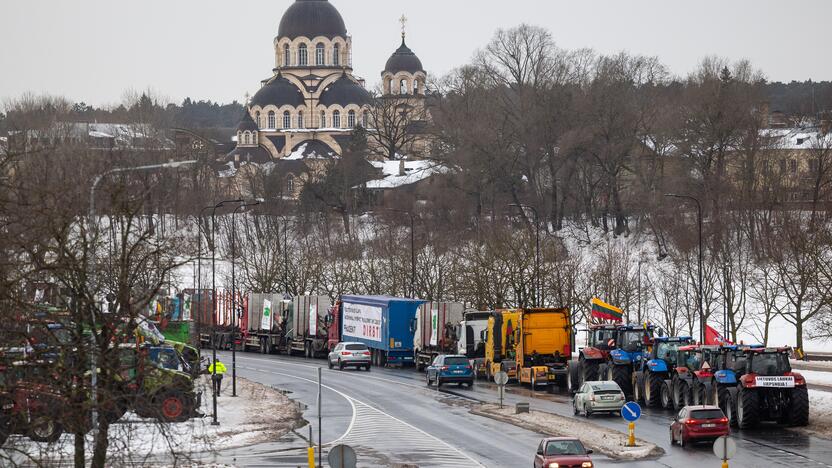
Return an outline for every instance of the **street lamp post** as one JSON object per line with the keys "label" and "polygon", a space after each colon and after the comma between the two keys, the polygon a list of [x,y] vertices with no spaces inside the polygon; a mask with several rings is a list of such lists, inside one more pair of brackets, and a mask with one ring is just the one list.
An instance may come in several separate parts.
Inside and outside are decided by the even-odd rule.
{"label": "street lamp post", "polygon": [[216,338],[217,316],[217,304],[216,273],[216,242],[215,238],[216,230],[216,210],[228,204],[244,203],[241,198],[236,200],[231,200],[223,201],[213,206],[211,217],[212,221],[211,232],[212,264],[212,331],[211,335],[212,353],[212,396],[213,416],[212,425],[219,425],[217,417],[217,392],[213,382],[216,380],[216,372],[217,368],[216,363]]}
{"label": "street lamp post", "polygon": [[529,209],[534,214],[535,236],[535,249],[534,286],[535,291],[534,298],[534,303],[536,307],[540,307],[541,299],[540,270],[540,240],[539,233],[540,235],[539,217],[538,212],[535,207],[530,205],[518,204],[510,204],[509,206],[517,208],[521,210]]}
{"label": "street lamp post", "polygon": [[698,299],[700,326],[700,343],[705,343],[705,323],[703,301],[703,233],[702,210],[700,201],[696,198],[688,195],[669,194],[665,194],[666,197],[676,198],[690,200],[696,203],[697,208],[698,230],[698,242],[699,246],[698,259]]}
{"label": "street lamp post", "polygon": [[[90,189],[88,224],[91,230],[89,254],[89,259],[87,265],[87,281],[91,300],[94,304],[93,292],[94,286],[91,282],[95,272],[96,248],[98,225],[96,218],[95,199],[95,193],[99,185],[106,177],[119,173],[150,171],[160,169],[173,169],[188,165],[196,164],[198,160],[189,160],[191,161],[171,162],[161,164],[131,167],[114,168],[106,171],[95,177]],[[97,356],[96,323],[94,311],[95,307],[91,303],[90,312],[90,320],[92,348],[90,353],[91,367],[91,393],[92,409],[91,414],[93,433],[93,438],[97,437],[98,423],[97,398],[97,375],[98,371]]]}
{"label": "street lamp post", "polygon": [[232,397],[236,397],[236,342],[238,335],[238,319],[236,281],[236,216],[237,212],[247,207],[260,205],[261,201],[257,200],[250,203],[242,203],[232,212],[232,227],[231,232],[232,236],[231,240],[232,286],[232,379]]}
{"label": "street lamp post", "polygon": [[201,241],[203,234],[202,219],[205,212],[213,208],[213,205],[200,210],[197,222],[198,231],[197,234],[198,241],[197,262],[197,271],[196,294],[199,298],[199,309],[196,314],[197,320],[197,337],[198,341],[197,345],[201,348],[201,340],[200,336],[201,330],[201,318],[205,311],[205,306],[201,280],[202,280],[201,271],[202,258]]}

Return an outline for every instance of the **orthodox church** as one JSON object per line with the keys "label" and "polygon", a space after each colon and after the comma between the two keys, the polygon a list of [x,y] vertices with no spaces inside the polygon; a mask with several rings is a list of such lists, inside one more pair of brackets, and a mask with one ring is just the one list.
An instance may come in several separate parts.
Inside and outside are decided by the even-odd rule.
{"label": "orthodox church", "polygon": [[[261,82],[261,88],[247,101],[247,112],[238,126],[236,134],[236,147],[225,160],[236,165],[247,162],[260,164],[285,160],[318,159],[335,157],[341,154],[348,143],[355,127],[360,125],[371,132],[374,125],[372,109],[373,97],[366,88],[364,80],[354,75],[352,65],[353,43],[341,14],[329,0],[296,0],[283,14],[274,43],[274,66],[271,76]],[[381,73],[383,96],[424,102],[426,74],[418,57],[407,47],[403,29],[401,45],[390,57]]]}

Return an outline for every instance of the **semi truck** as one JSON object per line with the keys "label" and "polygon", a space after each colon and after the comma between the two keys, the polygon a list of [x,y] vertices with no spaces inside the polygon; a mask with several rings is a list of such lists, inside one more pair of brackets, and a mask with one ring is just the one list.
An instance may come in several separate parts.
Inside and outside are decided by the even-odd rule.
{"label": "semi truck", "polygon": [[417,308],[426,301],[385,296],[364,296],[344,295],[331,311],[327,319],[329,330],[329,348],[333,348],[338,342],[359,342],[364,344],[370,349],[372,364],[377,366],[394,365],[404,366],[414,364],[414,336]]}
{"label": "semi truck", "polygon": [[463,320],[459,322],[456,334],[458,338],[457,345],[457,354],[465,355],[471,362],[477,378],[484,376],[486,372],[485,365],[485,342],[483,339],[483,333],[486,329],[488,325],[488,319],[491,313],[487,311],[482,311],[470,310],[465,312]]}
{"label": "semi truck", "polygon": [[301,353],[308,358],[315,357],[325,357],[328,352],[327,344],[328,332],[328,326],[326,318],[328,312],[333,305],[328,296],[298,296],[293,299],[291,308],[289,312],[289,318],[285,344],[287,354]]}
{"label": "semi truck", "polygon": [[527,308],[493,312],[488,322],[486,352],[486,370],[490,378],[500,371],[506,372],[510,379],[515,379],[522,384],[529,384],[533,388],[540,384],[548,386],[556,384],[560,387],[566,387],[567,368],[573,345],[573,338],[570,311],[566,308]]}
{"label": "semi truck", "polygon": [[457,332],[457,325],[462,321],[464,312],[464,305],[456,302],[426,302],[419,306],[416,317],[414,340],[414,361],[416,370],[420,372],[430,365],[438,354],[452,354],[457,352],[457,344],[459,336]]}

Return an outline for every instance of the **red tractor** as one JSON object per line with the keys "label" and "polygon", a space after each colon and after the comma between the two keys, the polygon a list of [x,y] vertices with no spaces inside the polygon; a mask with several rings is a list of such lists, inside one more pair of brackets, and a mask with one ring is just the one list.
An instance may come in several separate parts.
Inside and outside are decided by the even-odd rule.
{"label": "red tractor", "polygon": [[589,381],[603,380],[607,377],[600,375],[601,367],[609,361],[611,350],[615,348],[618,329],[618,324],[593,324],[587,331],[588,335],[587,346],[579,349],[579,356],[577,360],[570,360],[568,364],[567,379],[567,386],[572,393],[576,392],[584,382]]}
{"label": "red tractor", "polygon": [[745,366],[736,386],[736,422],[741,429],[750,428],[763,421],[774,421],[782,425],[803,426],[808,425],[809,415],[809,404],[808,391],[805,379],[801,374],[792,371],[789,359],[791,348],[747,348],[742,351],[745,355]]}
{"label": "red tractor", "polygon": [[696,344],[678,347],[676,369],[670,383],[671,392],[674,408],[678,410],[685,406],[708,404],[708,399],[712,392],[712,383],[714,371],[707,359],[714,351],[718,350],[719,346],[708,346]]}

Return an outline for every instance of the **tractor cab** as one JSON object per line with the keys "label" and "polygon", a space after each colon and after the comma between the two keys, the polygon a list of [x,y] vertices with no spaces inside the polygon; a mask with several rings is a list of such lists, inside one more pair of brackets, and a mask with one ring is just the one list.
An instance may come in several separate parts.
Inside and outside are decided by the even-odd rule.
{"label": "tractor cab", "polygon": [[588,335],[587,344],[587,348],[593,348],[607,352],[614,348],[616,342],[617,326],[613,324],[597,324],[591,326],[587,331]]}
{"label": "tractor cab", "polygon": [[732,401],[736,409],[736,421],[739,427],[744,429],[756,426],[760,421],[773,421],[783,425],[802,426],[808,425],[809,413],[809,402],[806,381],[801,374],[793,372],[789,360],[791,349],[787,347],[773,348],[750,347],[743,349],[745,360],[744,374],[739,377]]}

